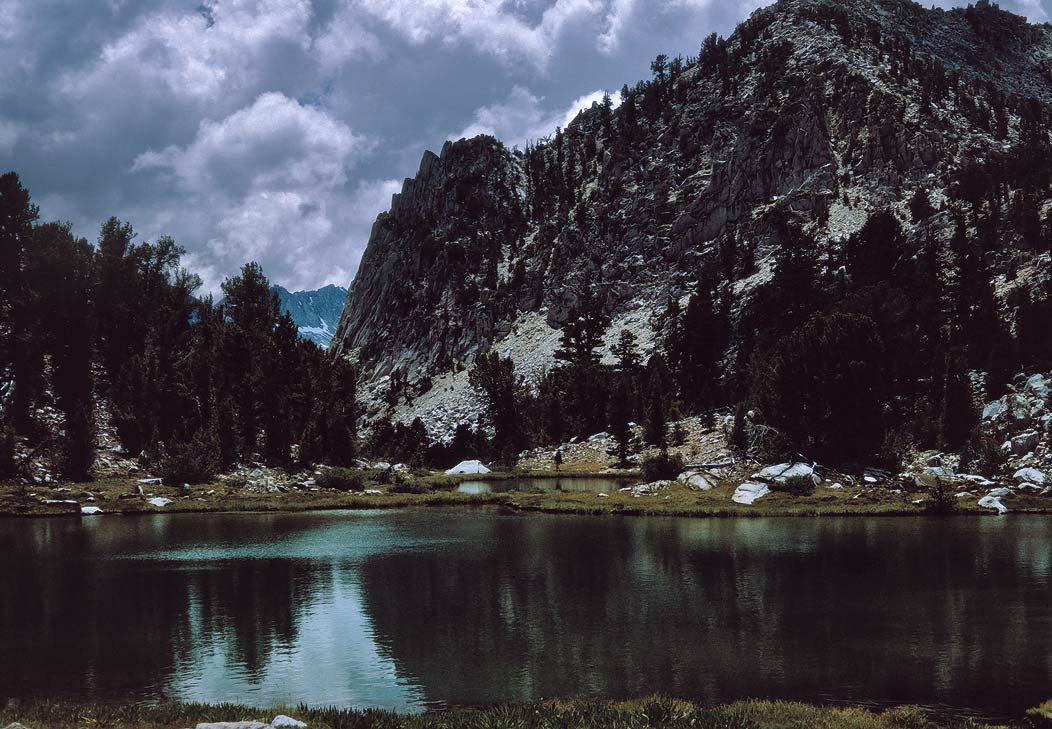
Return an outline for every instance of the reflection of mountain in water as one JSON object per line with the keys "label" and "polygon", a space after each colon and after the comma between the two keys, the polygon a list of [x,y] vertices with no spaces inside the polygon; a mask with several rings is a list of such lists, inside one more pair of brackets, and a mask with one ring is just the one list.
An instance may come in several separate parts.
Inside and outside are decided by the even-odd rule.
{"label": "reflection of mountain in water", "polygon": [[589,518],[402,512],[385,514],[217,515],[0,522],[0,695],[85,699],[170,698],[267,704],[287,702],[415,708],[422,704],[502,702],[563,695],[634,696],[661,691],[713,702],[749,696],[805,698],[811,700],[940,703],[1009,715],[1042,701],[1052,675],[1049,594],[1052,545],[1047,518],[701,520]]}
{"label": "reflection of mountain in water", "polygon": [[[1009,713],[1039,700],[1052,669],[1043,655],[1033,653],[1032,640],[1047,641],[1047,560],[1041,584],[1004,545],[1030,540],[991,522],[924,522],[925,535],[917,535],[918,521],[748,521],[520,519],[494,519],[469,549],[371,556],[362,567],[363,592],[379,638],[395,660],[399,673],[419,680],[429,702],[470,703],[569,695],[634,696],[662,691],[712,701],[754,696],[892,702],[938,702]],[[1047,547],[1048,536],[1033,535]]]}

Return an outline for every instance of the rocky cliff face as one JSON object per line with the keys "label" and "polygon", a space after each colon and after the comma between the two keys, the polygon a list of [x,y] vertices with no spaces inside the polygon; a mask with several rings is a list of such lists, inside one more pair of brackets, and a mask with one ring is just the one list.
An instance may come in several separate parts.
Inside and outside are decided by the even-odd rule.
{"label": "rocky cliff face", "polygon": [[[701,267],[717,260],[726,277],[725,291],[738,303],[769,275],[768,255],[780,244],[776,222],[788,216],[811,229],[832,250],[874,210],[889,206],[908,224],[907,202],[920,189],[937,203],[946,197],[965,164],[1001,153],[1027,134],[1028,125],[1052,103],[1052,27],[1035,26],[985,3],[967,10],[928,10],[907,0],[783,0],[753,15],[724,43],[708,43],[699,58],[670,64],[651,82],[635,86],[612,114],[598,105],[580,115],[566,130],[533,149],[510,151],[491,137],[447,142],[439,155],[426,152],[419,171],[376,222],[358,274],[348,296],[332,349],[359,362],[367,385],[399,372],[419,396],[431,387],[450,411],[471,412],[470,406],[450,402],[451,392],[463,392],[466,379],[455,373],[476,354],[494,347],[534,369],[550,366],[555,329],[582,290],[599,292],[617,327],[634,328],[646,345],[660,328],[663,303],[686,295]],[[949,236],[949,217],[934,222],[931,234]],[[434,405],[425,397],[405,414]]]}

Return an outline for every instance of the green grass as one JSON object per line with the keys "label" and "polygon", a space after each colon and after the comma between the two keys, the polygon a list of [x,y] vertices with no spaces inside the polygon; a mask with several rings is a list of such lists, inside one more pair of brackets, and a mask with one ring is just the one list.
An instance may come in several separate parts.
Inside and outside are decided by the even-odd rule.
{"label": "green grass", "polygon": [[[464,494],[456,491],[457,484],[466,479],[434,475],[414,478],[402,485],[366,482],[366,488],[384,491],[379,494],[331,491],[291,491],[287,493],[263,494],[246,493],[235,484],[223,481],[195,487],[189,497],[181,497],[177,488],[161,485],[145,487],[148,493],[173,499],[166,507],[153,507],[141,498],[123,499],[119,496],[135,489],[136,479],[113,479],[63,485],[72,489],[71,494],[57,494],[53,488],[30,487],[38,498],[23,500],[14,484],[0,484],[0,516],[50,516],[79,514],[78,507],[40,504],[39,497],[78,499],[81,492],[88,489],[99,499],[92,503],[108,514],[195,512],[295,512],[313,510],[416,508],[476,509],[485,508],[527,513],[598,515],[638,515],[698,517],[911,516],[925,514],[925,507],[911,502],[929,497],[926,491],[895,493],[889,489],[845,489],[836,491],[820,487],[808,496],[773,492],[750,506],[735,504],[731,498],[738,481],[726,480],[707,492],[696,491],[676,482],[657,494],[636,498],[616,490],[603,497],[591,492],[546,491]],[[1052,498],[1019,495],[1007,503],[1013,513],[1052,513]],[[975,498],[961,500],[957,513],[993,515],[992,511],[978,508]],[[486,475],[486,481],[525,477],[515,473]],[[550,472],[528,474],[535,477],[553,477]]]}
{"label": "green grass", "polygon": [[708,729],[992,729],[990,725],[967,720],[937,721],[916,707],[898,707],[878,712],[858,707],[821,707],[789,702],[750,701],[709,708],[660,696],[625,702],[554,701],[530,704],[458,709],[410,716],[375,710],[317,709],[278,707],[267,711],[240,706],[167,703],[154,706],[130,705],[70,705],[41,702],[18,708],[0,709],[0,725],[18,721],[31,729],[88,729],[94,727],[139,727],[145,729],[179,729],[203,722],[254,720],[267,721],[282,712],[307,723],[311,729],[646,729],[653,727]]}

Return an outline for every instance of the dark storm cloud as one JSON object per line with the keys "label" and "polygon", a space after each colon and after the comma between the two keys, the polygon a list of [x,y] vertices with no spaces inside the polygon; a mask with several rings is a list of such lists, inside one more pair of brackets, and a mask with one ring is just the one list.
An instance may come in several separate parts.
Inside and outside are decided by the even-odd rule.
{"label": "dark storm cloud", "polygon": [[[0,167],[19,171],[47,218],[69,219],[79,233],[93,239],[102,219],[114,214],[133,223],[145,239],[171,233],[189,250],[188,262],[202,273],[210,290],[247,259],[259,260],[273,280],[293,288],[350,282],[376,213],[386,208],[402,177],[414,173],[424,148],[438,149],[445,138],[488,131],[514,145],[547,134],[601,94],[648,75],[648,62],[658,53],[695,53],[702,37],[713,30],[726,34],[762,2],[697,0],[293,0],[0,0]],[[1049,20],[1047,0],[1018,0],[1001,4],[1036,21]]]}

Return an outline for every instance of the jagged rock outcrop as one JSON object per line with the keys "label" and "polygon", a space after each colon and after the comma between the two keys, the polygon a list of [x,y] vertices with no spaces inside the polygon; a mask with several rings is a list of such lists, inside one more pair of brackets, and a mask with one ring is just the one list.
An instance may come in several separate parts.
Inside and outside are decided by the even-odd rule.
{"label": "jagged rock outcrop", "polygon": [[[1052,102],[1052,28],[1034,25],[989,5],[951,11],[929,10],[907,0],[784,0],[754,14],[723,44],[713,44],[697,59],[669,65],[650,83],[629,90],[626,103],[612,113],[598,105],[582,113],[564,132],[530,149],[511,151],[488,136],[446,143],[439,155],[426,152],[419,171],[376,222],[332,345],[334,352],[358,360],[367,384],[397,373],[423,394],[436,376],[495,346],[516,357],[536,354],[536,343],[517,347],[518,328],[532,316],[557,326],[583,288],[598,292],[610,313],[636,317],[641,329],[659,329],[662,303],[687,293],[703,263],[717,258],[737,303],[768,276],[767,256],[779,242],[780,221],[789,216],[833,247],[861,226],[870,211],[889,206],[908,224],[907,200],[920,188],[936,201],[948,195],[963,164],[1004,152]],[[948,216],[935,216],[927,234],[948,237],[953,223]]]}

